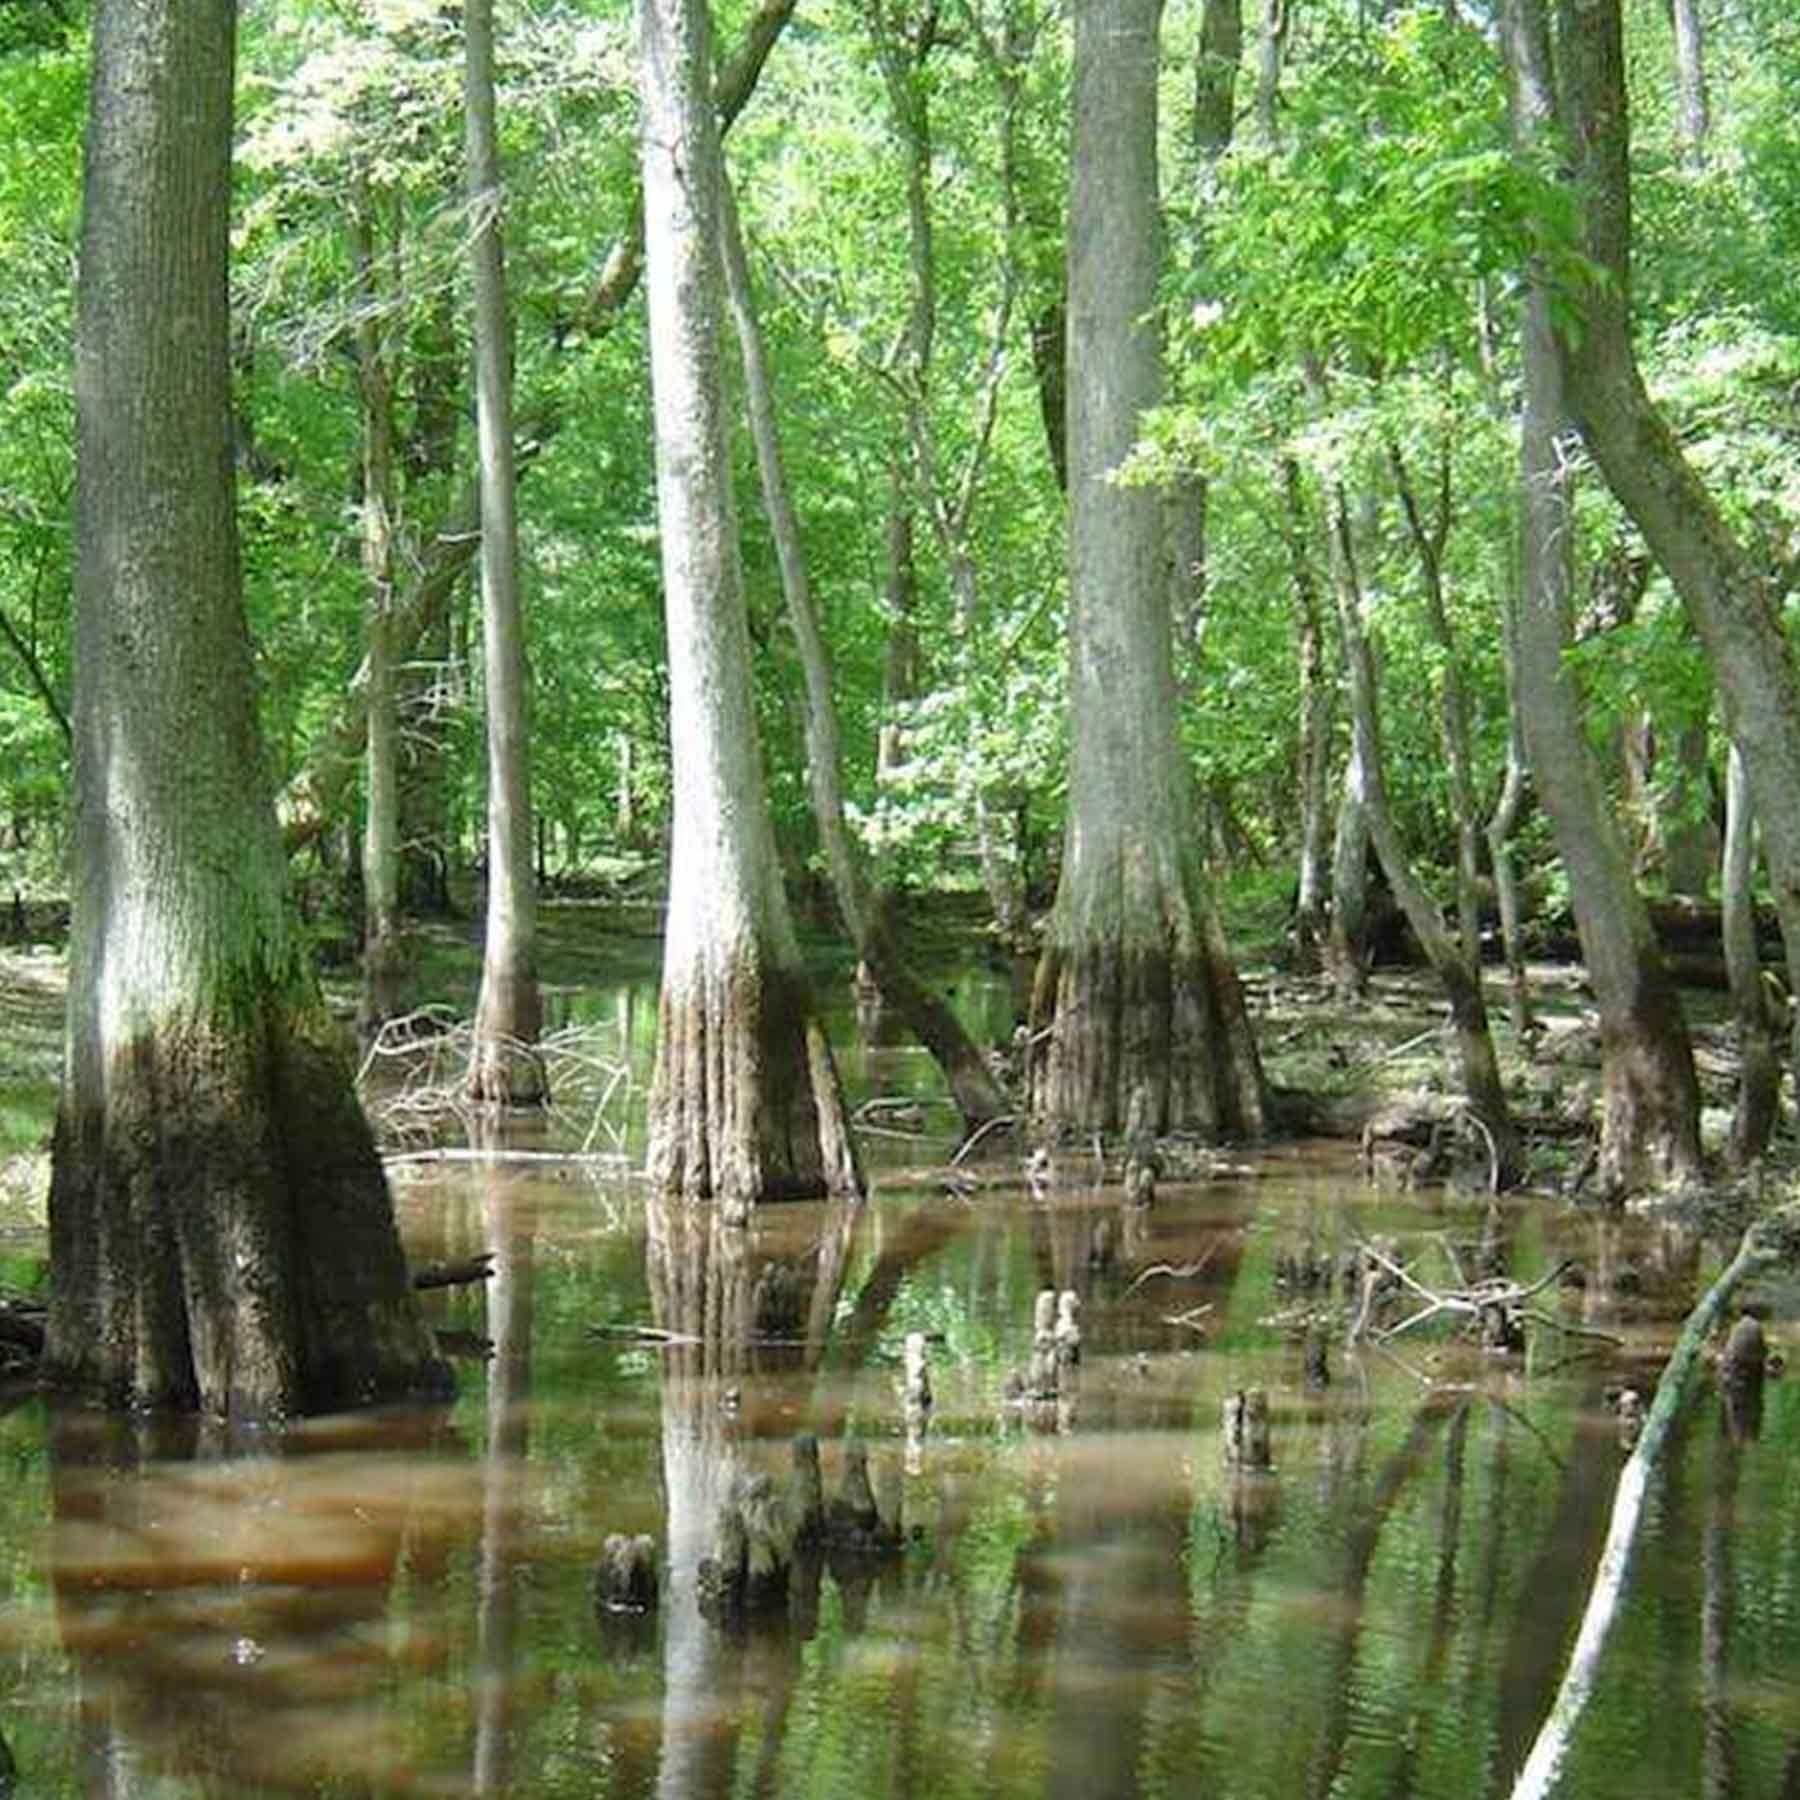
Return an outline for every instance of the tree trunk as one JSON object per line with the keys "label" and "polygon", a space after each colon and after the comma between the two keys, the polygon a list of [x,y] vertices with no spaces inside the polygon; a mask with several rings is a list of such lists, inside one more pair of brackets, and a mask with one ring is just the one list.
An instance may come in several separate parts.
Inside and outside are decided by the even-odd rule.
{"label": "tree trunk", "polygon": [[519,592],[512,400],[512,331],[507,301],[501,231],[502,193],[495,120],[492,0],[465,0],[465,103],[475,318],[477,413],[481,478],[481,575],[487,735],[488,895],[483,969],[467,1079],[470,1098],[506,1104],[541,1104],[546,1097],[542,1060],[536,1047],[541,1027],[541,1004],[535,965],[536,918],[529,761],[529,684]]}
{"label": "tree trunk", "polygon": [[1368,938],[1368,826],[1363,800],[1367,779],[1357,738],[1354,733],[1341,782],[1333,834],[1331,869],[1332,904],[1325,949],[1326,972],[1337,999],[1349,1002],[1367,994],[1370,956]]}
{"label": "tree trunk", "polygon": [[1734,745],[1729,752],[1726,831],[1722,868],[1722,931],[1740,1059],[1739,1084],[1727,1156],[1734,1167],[1744,1168],[1764,1153],[1777,1116],[1781,1070],[1779,1035],[1764,980],[1757,944],[1752,899],[1755,831],[1741,755]]}
{"label": "tree trunk", "polygon": [[[1586,254],[1608,276],[1585,289],[1580,332],[1558,333],[1572,413],[1614,493],[1638,526],[1677,589],[1706,646],[1745,766],[1777,893],[1800,901],[1800,679],[1770,576],[1762,561],[1735,537],[1712,495],[1691,465],[1644,387],[1629,333],[1630,200],[1628,127],[1618,0],[1592,0],[1577,8],[1565,0],[1563,108],[1578,180],[1585,192]],[[1541,19],[1544,0],[1525,0],[1532,15]]]}
{"label": "tree trunk", "polygon": [[1083,0],[1076,6],[1069,284],[1070,639],[1072,739],[1067,852],[1033,1002],[1033,1109],[1048,1127],[1135,1134],[1195,1129],[1213,1135],[1258,1133],[1264,1122],[1262,1075],[1243,1004],[1191,840],[1192,796],[1177,740],[1161,497],[1111,479],[1136,440],[1141,413],[1162,395],[1161,353],[1153,323],[1160,260],[1156,168],[1156,85],[1160,0]]}
{"label": "tree trunk", "polygon": [[1511,1020],[1515,1033],[1526,1033],[1534,1023],[1522,943],[1522,921],[1518,881],[1510,844],[1526,810],[1529,776],[1523,729],[1518,653],[1519,597],[1515,583],[1505,597],[1502,623],[1507,709],[1507,746],[1502,788],[1485,830],[1501,922],[1503,957],[1507,971]]}
{"label": "tree trunk", "polygon": [[1293,458],[1284,458],[1282,467],[1294,600],[1299,696],[1296,791],[1300,819],[1295,936],[1301,966],[1314,969],[1322,965],[1327,933],[1330,730],[1334,691],[1326,670],[1324,633],[1315,568],[1307,548],[1306,509],[1299,466]]}
{"label": "tree trunk", "polygon": [[364,907],[364,965],[358,1024],[363,1036],[372,1036],[401,1011],[400,983],[403,966],[398,903],[398,741],[394,659],[392,653],[395,551],[398,499],[394,450],[392,385],[379,322],[382,310],[377,276],[372,198],[365,177],[357,177],[349,224],[358,300],[355,340],[362,411],[362,555],[367,583],[364,638],[366,694],[365,816],[361,860]]}
{"label": "tree trunk", "polygon": [[1659,803],[1655,826],[1661,846],[1665,886],[1671,895],[1706,898],[1720,865],[1721,841],[1712,812],[1712,780],[1709,757],[1710,735],[1706,716],[1659,735]]}
{"label": "tree trunk", "polygon": [[1692,161],[1703,160],[1710,131],[1710,110],[1705,64],[1704,33],[1699,0],[1670,0],[1679,93],[1680,126],[1685,150]]}
{"label": "tree trunk", "polygon": [[1364,629],[1362,596],[1351,537],[1347,503],[1340,486],[1332,503],[1331,556],[1348,677],[1362,805],[1370,836],[1389,884],[1448,999],[1467,1107],[1487,1134],[1498,1185],[1513,1186],[1523,1173],[1522,1149],[1509,1111],[1493,1045],[1479,971],[1446,930],[1437,907],[1415,875],[1399,835],[1386,791],[1373,653]]}
{"label": "tree trunk", "polygon": [[845,821],[841,776],[842,758],[829,658],[815,607],[776,428],[773,394],[734,201],[728,180],[722,188],[722,249],[728,296],[744,368],[745,394],[763,494],[805,682],[808,773],[814,813],[837,905],[857,954],[871,972],[883,997],[938,1063],[968,1131],[1007,1112],[1007,1102],[981,1054],[947,1003],[916,979],[888,928],[881,896],[871,894],[860,855]]}
{"label": "tree trunk", "polygon": [[[1656,942],[1586,734],[1583,708],[1565,656],[1572,638],[1571,533],[1563,382],[1552,333],[1549,296],[1539,271],[1528,271],[1523,353],[1525,382],[1521,475],[1521,587],[1518,628],[1521,709],[1534,775],[1568,874],[1571,902],[1601,1016],[1604,1103],[1600,1151],[1600,1186],[1609,1194],[1699,1173],[1698,1090],[1681,1002]],[[1547,38],[1531,18],[1532,0],[1509,0],[1504,33],[1513,82],[1517,140],[1527,146],[1553,117]]]}
{"label": "tree trunk", "polygon": [[1470,969],[1478,974],[1481,962],[1479,919],[1479,823],[1476,809],[1469,699],[1463,679],[1463,660],[1451,625],[1444,587],[1443,561],[1452,520],[1449,446],[1442,446],[1437,514],[1428,525],[1398,445],[1389,444],[1389,459],[1419,567],[1428,633],[1444,662],[1439,695],[1439,737],[1448,774],[1457,845],[1456,903],[1462,954]]}
{"label": "tree trunk", "polygon": [[50,1202],[51,1288],[45,1367],[52,1380],[117,1401],[261,1417],[444,1389],[448,1381],[415,1306],[378,1158],[285,910],[282,859],[256,720],[233,508],[226,274],[235,7],[226,0],[102,0],[97,15],[79,291],[78,434],[77,800],[66,1081],[56,1129]]}
{"label": "tree trunk", "polygon": [[660,535],[669,648],[671,745],[675,798],[657,1058],[650,1103],[649,1173],[659,1188],[718,1201],[725,1216],[741,1220],[763,1198],[853,1190],[860,1185],[834,1067],[805,986],[776,856],[751,687],[750,646],[727,453],[718,320],[721,165],[707,78],[710,64],[705,0],[646,0],[641,10],[642,143]]}

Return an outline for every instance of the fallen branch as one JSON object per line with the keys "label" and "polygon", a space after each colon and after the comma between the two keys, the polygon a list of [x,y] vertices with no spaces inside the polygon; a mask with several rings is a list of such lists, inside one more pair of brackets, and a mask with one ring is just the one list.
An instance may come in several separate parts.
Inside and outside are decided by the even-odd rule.
{"label": "fallen branch", "polygon": [[411,1272],[411,1286],[420,1291],[472,1284],[488,1280],[492,1275],[493,1252],[483,1252],[475,1256],[455,1262],[423,1265]]}
{"label": "fallen branch", "polygon": [[1734,1258],[1692,1310],[1659,1381],[1638,1441],[1619,1476],[1609,1529],[1573,1651],[1554,1704],[1511,1791],[1511,1800],[1542,1800],[1553,1790],[1574,1734],[1591,1695],[1604,1645],[1620,1607],[1651,1475],[1658,1469],[1674,1424],[1700,1362],[1702,1350],[1739,1286],[1774,1265],[1800,1259],[1800,1204],[1789,1203],[1748,1229]]}

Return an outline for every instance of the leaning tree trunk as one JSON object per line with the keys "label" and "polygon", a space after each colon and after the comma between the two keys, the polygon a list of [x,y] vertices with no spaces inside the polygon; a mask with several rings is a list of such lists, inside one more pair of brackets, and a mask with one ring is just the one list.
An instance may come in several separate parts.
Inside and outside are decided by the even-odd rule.
{"label": "leaning tree trunk", "polygon": [[[1540,270],[1530,270],[1523,325],[1524,401],[1521,478],[1521,591],[1518,624],[1521,711],[1535,777],[1569,878],[1571,903],[1601,1017],[1604,1100],[1600,1152],[1600,1186],[1609,1194],[1699,1173],[1699,1094],[1680,998],[1661,956],[1588,741],[1582,705],[1565,656],[1572,639],[1568,449],[1558,440],[1566,421],[1564,383],[1552,331],[1549,294]],[[1548,128],[1554,115],[1547,37],[1527,6],[1512,0],[1505,17],[1505,39],[1514,87],[1515,132],[1523,147]]]}
{"label": "leaning tree trunk", "polygon": [[640,15],[642,142],[659,515],[669,653],[671,749],[675,797],[657,1057],[650,1104],[649,1174],[664,1189],[717,1200],[728,1217],[744,1218],[759,1199],[857,1188],[858,1177],[833,1062],[804,981],[776,855],[752,695],[749,635],[732,499],[722,391],[719,307],[720,164],[717,127],[709,96],[710,55],[705,0],[644,0]]}
{"label": "leaning tree trunk", "polygon": [[1082,0],[1076,5],[1069,287],[1070,646],[1072,734],[1068,836],[1062,876],[1033,998],[1032,1108],[1047,1127],[1132,1133],[1197,1130],[1213,1134],[1258,1133],[1264,1122],[1262,1073],[1244,1007],[1193,845],[1191,791],[1178,745],[1161,497],[1112,479],[1162,390],[1161,349],[1152,323],[1160,262],[1156,169],[1156,86],[1160,0]]}
{"label": "leaning tree trunk", "polygon": [[1360,797],[1370,837],[1390,886],[1448,999],[1467,1108],[1488,1136],[1496,1186],[1514,1185],[1523,1173],[1522,1148],[1510,1114],[1492,1040],[1479,969],[1445,927],[1436,904],[1416,876],[1394,819],[1385,781],[1374,658],[1363,623],[1363,602],[1350,532],[1347,503],[1340,486],[1331,505],[1330,551],[1348,679],[1355,744],[1354,765],[1362,785]]}
{"label": "leaning tree trunk", "polygon": [[840,740],[829,657],[818,619],[776,427],[773,393],[734,199],[728,181],[722,186],[722,249],[728,297],[740,348],[745,395],[765,506],[805,682],[808,773],[815,817],[839,911],[858,955],[882,995],[939,1066],[968,1131],[1006,1113],[1008,1102],[982,1055],[947,1002],[918,980],[893,935],[881,897],[871,892],[860,852],[847,826],[842,792]]}
{"label": "leaning tree trunk", "polygon": [[534,1105],[546,1099],[542,1060],[536,1048],[542,1021],[535,961],[536,919],[529,762],[529,692],[519,592],[511,382],[512,336],[506,293],[501,228],[502,197],[495,121],[492,0],[465,0],[468,183],[472,221],[478,434],[481,473],[483,642],[488,758],[488,890],[484,963],[466,1086],[472,1099]]}
{"label": "leaning tree trunk", "polygon": [[442,1388],[446,1378],[413,1299],[378,1158],[285,907],[283,863],[257,722],[234,521],[226,282],[234,22],[231,0],[102,0],[98,11],[79,286],[76,799],[68,1048],[50,1191],[51,1293],[45,1368],[53,1380],[118,1401],[260,1417]]}
{"label": "leaning tree trunk", "polygon": [[[1557,334],[1572,415],[1613,491],[1670,577],[1705,645],[1746,769],[1779,905],[1800,899],[1800,675],[1766,563],[1739,540],[1644,387],[1630,335],[1629,290],[1630,206],[1628,121],[1619,0],[1589,0],[1563,17],[1563,109],[1576,177],[1585,190],[1586,254],[1606,276],[1583,291],[1581,329]],[[1545,0],[1519,0],[1542,38]]]}

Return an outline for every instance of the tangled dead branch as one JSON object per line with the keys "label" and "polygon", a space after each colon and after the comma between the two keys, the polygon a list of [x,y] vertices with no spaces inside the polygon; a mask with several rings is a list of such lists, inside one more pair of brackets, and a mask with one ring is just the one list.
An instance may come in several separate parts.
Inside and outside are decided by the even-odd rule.
{"label": "tangled dead branch", "polygon": [[[479,1109],[464,1092],[474,1034],[472,1022],[433,1005],[388,1021],[368,1045],[358,1076],[359,1090],[381,1137],[389,1145],[414,1145],[436,1138],[447,1118],[466,1124]],[[552,1101],[548,1116],[583,1157],[624,1158],[633,1081],[628,1056],[613,1027],[583,1024],[564,1027],[541,1038],[533,1049],[543,1066]]]}

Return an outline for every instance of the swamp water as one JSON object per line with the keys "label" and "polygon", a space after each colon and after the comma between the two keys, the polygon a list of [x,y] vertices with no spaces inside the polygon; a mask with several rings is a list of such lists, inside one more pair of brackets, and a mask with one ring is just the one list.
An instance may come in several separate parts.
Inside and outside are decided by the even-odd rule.
{"label": "swamp water", "polygon": [[[1550,1701],[1603,1533],[1621,1451],[1607,1390],[1644,1379],[1717,1254],[1651,1226],[1532,1203],[1370,1189],[1344,1146],[1275,1146],[1129,1207],[1077,1156],[1039,1193],[1017,1180],[1018,1154],[946,1184],[942,1139],[868,1138],[877,1183],[867,1204],[772,1207],[745,1232],[646,1197],[606,1163],[403,1161],[396,1193],[415,1262],[495,1253],[488,1284],[426,1296],[450,1343],[489,1340],[447,1411],[312,1422],[279,1445],[219,1446],[193,1425],[112,1427],[27,1401],[0,1418],[0,1725],[30,1796],[493,1795],[724,1800],[728,1797],[1476,1796],[1505,1793]],[[1759,1439],[1734,1448],[1710,1391],[1690,1409],[1639,1553],[1633,1591],[1561,1792],[1578,1797],[1800,1794],[1800,1379],[1770,1386]],[[779,1618],[733,1629],[701,1617],[694,1583],[720,1498],[742,1471],[785,1477],[797,1433],[818,1438],[828,1496],[855,1441],[906,1542],[886,1557],[835,1553],[799,1571]],[[1381,1236],[1434,1286],[1497,1249],[1525,1282],[1572,1256],[1586,1277],[1535,1297],[1547,1316],[1616,1334],[1619,1348],[1539,1328],[1527,1356],[1494,1357],[1431,1328],[1353,1353],[1342,1345],[1342,1298],[1302,1293],[1298,1276]],[[1054,1404],[1011,1403],[1041,1289],[1080,1294],[1083,1353]],[[614,1532],[654,1538],[664,1585],[655,1613],[610,1612],[595,1601],[602,1544]],[[1240,1474],[1221,1455],[1221,1406],[1251,1386],[1269,1394],[1273,1468]],[[864,1095],[929,1089],[910,1052],[880,1049],[844,1059]],[[926,1333],[934,1407],[910,1432],[900,1390],[908,1334]],[[1297,1308],[1333,1323],[1328,1386],[1307,1381]],[[621,1000],[621,1039],[644,1035]]]}

